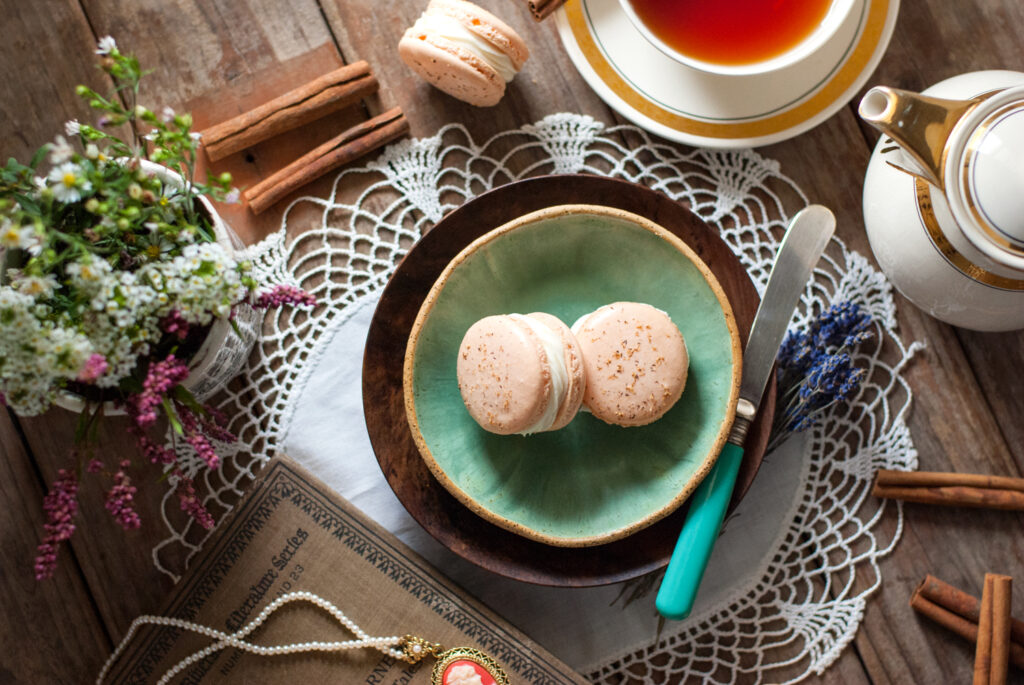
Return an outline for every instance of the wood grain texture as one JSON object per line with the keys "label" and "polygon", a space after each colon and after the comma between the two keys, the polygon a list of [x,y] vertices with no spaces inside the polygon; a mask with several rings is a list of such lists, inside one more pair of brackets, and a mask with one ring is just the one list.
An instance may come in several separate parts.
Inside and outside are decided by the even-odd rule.
{"label": "wood grain texture", "polygon": [[608,109],[578,75],[561,46],[553,21],[549,20],[539,24],[533,20],[526,3],[503,0],[478,0],[477,4],[494,13],[520,34],[530,48],[530,56],[523,68],[508,86],[505,96],[496,107],[480,108],[467,105],[434,88],[418,77],[397,56],[397,45],[404,31],[412,25],[425,7],[427,2],[388,2],[325,0],[323,6],[324,14],[347,60],[364,59],[368,61],[381,84],[382,98],[389,98],[405,112],[411,124],[411,136],[430,136],[445,124],[456,122],[465,125],[476,141],[482,141],[494,134],[536,121],[548,114],[560,111],[572,111],[591,115],[608,122]]}
{"label": "wood grain texture", "polygon": [[[263,103],[343,64],[315,0],[298,0],[286,3],[261,0],[207,2],[200,0],[143,1],[126,3],[115,0],[82,0],[97,35],[113,34],[124,49],[132,50],[152,72],[143,82],[139,99],[158,107],[166,105],[193,113],[195,131],[220,122]],[[231,172],[236,186],[244,190],[305,152],[365,118],[363,112],[350,108],[231,156],[209,167],[214,173]],[[258,240],[280,226],[279,211],[255,217],[242,205],[219,205],[225,219],[247,243]],[[201,164],[198,174],[203,175],[207,167]],[[309,192],[325,189],[311,185]]]}
{"label": "wood grain texture", "polygon": [[[106,468],[104,473],[82,475],[79,493],[80,509],[78,530],[70,541],[108,633],[119,640],[135,615],[155,611],[172,585],[171,579],[155,568],[150,553],[152,546],[168,534],[161,518],[160,506],[165,487],[158,483],[161,473],[155,465],[143,464],[131,439],[126,433],[127,419],[108,417],[100,431],[100,449],[96,456],[103,460]],[[71,449],[78,414],[55,408],[40,417],[18,419],[47,487],[53,482],[59,468],[77,468]],[[128,472],[138,490],[133,503],[142,520],[142,528],[125,532],[104,508],[104,494],[112,485],[111,476],[121,459],[130,459],[133,465]]]}
{"label": "wood grain texture", "polygon": [[53,578],[43,582],[35,581],[32,568],[37,546],[44,535],[42,503],[44,492],[38,475],[28,453],[24,449],[7,410],[0,411],[0,501],[4,510],[0,520],[0,544],[4,557],[0,578],[0,642],[3,646],[3,656],[0,660],[0,683],[68,683],[83,680],[83,674],[96,673],[111,648],[111,643],[93,606],[75,555],[64,544],[58,555],[58,568]]}
{"label": "wood grain texture", "polygon": [[19,0],[0,0],[0,65],[4,65],[4,76],[0,83],[0,165],[12,156],[26,164],[39,146],[53,140],[55,135],[64,133],[63,122],[73,119],[87,120],[91,110],[75,93],[75,87],[83,83],[103,93],[110,89],[110,82],[90,58],[95,48],[95,40],[79,4],[74,0],[49,0],[45,2],[23,2]]}

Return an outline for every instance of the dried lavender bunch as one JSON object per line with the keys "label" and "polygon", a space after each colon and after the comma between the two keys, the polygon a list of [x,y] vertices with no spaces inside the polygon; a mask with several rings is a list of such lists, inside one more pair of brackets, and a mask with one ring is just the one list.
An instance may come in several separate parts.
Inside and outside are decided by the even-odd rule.
{"label": "dried lavender bunch", "polygon": [[790,436],[814,426],[832,406],[847,401],[856,395],[866,374],[866,370],[855,366],[850,353],[861,343],[874,335],[872,318],[857,303],[843,302],[829,306],[804,330],[790,330],[779,350],[777,373],[779,403],[776,409],[768,451],[775,449]]}

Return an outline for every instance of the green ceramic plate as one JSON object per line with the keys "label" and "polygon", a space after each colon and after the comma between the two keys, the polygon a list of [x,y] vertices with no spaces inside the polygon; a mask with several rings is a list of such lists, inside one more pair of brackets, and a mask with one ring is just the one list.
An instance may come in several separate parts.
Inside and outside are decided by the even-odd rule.
{"label": "green ceramic plate", "polygon": [[[741,359],[739,337],[730,305],[712,273],[680,239],[645,218],[616,209],[589,205],[566,205],[533,212],[483,235],[452,260],[425,299],[412,329],[405,357],[404,384],[406,411],[415,442],[431,471],[456,498],[485,519],[529,538],[559,546],[590,546],[620,539],[665,516],[681,504],[713,465],[733,420],[738,391]],[[456,379],[457,349],[466,330],[484,315],[546,311],[571,324],[580,316],[613,301],[644,301],[667,312],[683,333],[691,359],[686,388],[679,402],[661,419],[645,427],[623,428],[608,425],[583,412],[562,430],[528,436],[500,436],[486,432],[476,424],[463,405]]]}

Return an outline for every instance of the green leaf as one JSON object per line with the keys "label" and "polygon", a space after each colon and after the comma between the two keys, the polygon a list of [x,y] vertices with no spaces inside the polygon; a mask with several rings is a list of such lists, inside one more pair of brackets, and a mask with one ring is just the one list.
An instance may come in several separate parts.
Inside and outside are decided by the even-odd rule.
{"label": "green leaf", "polygon": [[171,426],[175,433],[184,436],[184,429],[177,416],[170,399],[165,396],[162,400],[162,405]]}
{"label": "green leaf", "polygon": [[190,391],[182,385],[177,385],[173,390],[174,397],[176,401],[184,405],[195,414],[204,417],[209,416],[206,408],[201,405]]}
{"label": "green leaf", "polygon": [[47,152],[47,148],[44,146],[38,149],[33,156],[28,166],[33,170],[35,170],[41,162]]}

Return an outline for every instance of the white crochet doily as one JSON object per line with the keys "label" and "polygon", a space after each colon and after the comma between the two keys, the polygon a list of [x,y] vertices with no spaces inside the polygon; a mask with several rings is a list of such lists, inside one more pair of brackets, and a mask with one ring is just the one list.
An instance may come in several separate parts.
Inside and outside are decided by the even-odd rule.
{"label": "white crochet doily", "polygon": [[[182,454],[189,473],[196,474],[207,505],[219,519],[248,485],[263,462],[277,451],[293,420],[296,404],[329,331],[348,316],[353,305],[380,290],[409,246],[448,211],[481,192],[521,178],[552,173],[593,173],[644,184],[684,203],[717,229],[743,262],[760,291],[764,287],[779,240],[789,217],[808,203],[799,188],[781,173],[778,164],[753,152],[691,149],[665,143],[632,126],[607,127],[589,117],[563,113],[477,143],[460,124],[443,127],[434,137],[394,143],[369,165],[340,172],[328,197],[296,199],[285,214],[280,230],[251,249],[258,270],[268,282],[294,282],[316,295],[320,304],[311,312],[271,311],[245,372],[218,398],[240,442],[219,446],[225,465],[210,473],[193,454]],[[667,627],[646,645],[623,645],[629,650],[588,666],[593,683],[734,682],[792,682],[823,671],[854,638],[868,597],[881,583],[877,560],[895,546],[902,528],[901,508],[869,497],[871,475],[877,468],[916,469],[918,459],[904,419],[912,396],[900,373],[916,347],[904,344],[897,334],[891,284],[862,257],[834,239],[802,298],[799,325],[833,302],[851,300],[864,306],[876,320],[878,334],[854,355],[869,372],[859,396],[808,433],[796,500],[759,569],[692,620]],[[169,536],[152,551],[156,566],[176,578],[205,536],[178,511],[177,499],[169,488],[162,503]],[[311,212],[319,224],[296,235],[288,232],[290,222],[308,225]]]}

